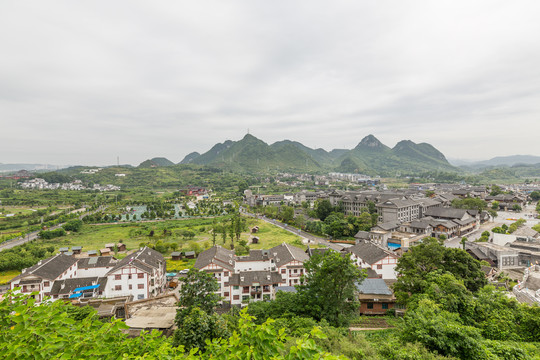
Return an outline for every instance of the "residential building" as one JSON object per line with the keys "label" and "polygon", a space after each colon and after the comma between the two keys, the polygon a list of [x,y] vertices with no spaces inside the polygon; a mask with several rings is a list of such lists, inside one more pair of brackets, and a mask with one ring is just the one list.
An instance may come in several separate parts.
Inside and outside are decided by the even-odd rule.
{"label": "residential building", "polygon": [[361,268],[372,269],[383,279],[396,279],[397,275],[395,268],[397,264],[398,256],[391,252],[369,241],[359,241],[356,245],[343,249],[342,252],[351,254],[351,258],[356,265]]}
{"label": "residential building", "polygon": [[233,251],[219,246],[215,246],[199,254],[194,267],[200,270],[212,273],[218,282],[220,288],[219,293],[223,299],[223,303],[238,306],[253,301],[259,301],[267,299],[273,299],[274,288],[280,286],[292,286],[300,284],[300,279],[304,272],[303,262],[310,258],[303,250],[288,244],[282,244],[270,249],[260,250],[251,250],[248,256],[236,256]]}

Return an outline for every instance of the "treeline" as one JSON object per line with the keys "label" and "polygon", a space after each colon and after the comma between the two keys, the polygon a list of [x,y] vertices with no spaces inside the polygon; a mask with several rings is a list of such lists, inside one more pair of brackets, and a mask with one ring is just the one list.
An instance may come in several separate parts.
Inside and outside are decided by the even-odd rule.
{"label": "treeline", "polygon": [[1,250],[0,255],[0,271],[5,271],[16,270],[20,271],[25,268],[35,265],[38,261],[54,255],[54,247],[38,244],[34,242],[30,242],[10,249]]}

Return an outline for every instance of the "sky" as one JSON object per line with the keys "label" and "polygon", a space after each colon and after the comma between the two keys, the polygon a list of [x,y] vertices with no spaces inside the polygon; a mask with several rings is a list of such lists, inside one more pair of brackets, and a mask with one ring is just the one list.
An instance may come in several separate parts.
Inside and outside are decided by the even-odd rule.
{"label": "sky", "polygon": [[497,156],[520,154],[540,155],[540,1],[463,0],[291,1],[52,1],[5,1],[0,4],[0,163],[32,163],[102,165],[135,164],[158,155],[179,163],[191,151],[205,152],[218,142],[241,139],[247,132],[270,144],[287,138],[313,148],[353,148],[369,133],[391,148],[401,139],[430,143],[452,159],[487,159]]}

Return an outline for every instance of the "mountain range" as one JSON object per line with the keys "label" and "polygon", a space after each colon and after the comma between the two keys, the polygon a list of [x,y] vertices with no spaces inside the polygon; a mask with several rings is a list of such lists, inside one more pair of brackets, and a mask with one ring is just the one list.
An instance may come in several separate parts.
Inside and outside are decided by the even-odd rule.
{"label": "mountain range", "polygon": [[[209,150],[202,154],[195,152],[189,154],[179,164],[193,164],[206,165],[238,171],[262,171],[266,170],[289,171],[332,171],[386,176],[401,173],[412,173],[424,171],[455,171],[459,170],[448,162],[443,154],[430,144],[424,143],[415,143],[409,140],[403,140],[399,142],[392,148],[383,144],[374,135],[369,135],[363,138],[354,149],[335,149],[331,151],[327,151],[321,148],[315,149],[310,148],[296,141],[286,140],[276,142],[270,145],[248,133],[240,141],[233,141],[229,140],[215,145]],[[140,165],[148,166],[146,162]]]}

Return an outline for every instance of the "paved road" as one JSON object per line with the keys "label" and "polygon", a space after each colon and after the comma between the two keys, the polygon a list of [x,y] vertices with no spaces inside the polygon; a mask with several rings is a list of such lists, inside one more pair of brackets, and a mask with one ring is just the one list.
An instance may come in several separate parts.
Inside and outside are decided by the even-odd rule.
{"label": "paved road", "polygon": [[[20,237],[15,239],[9,240],[0,244],[0,251],[18,246],[30,241],[34,240],[38,238],[39,231],[34,231],[36,232],[29,233],[23,237]],[[83,219],[84,217],[104,209],[100,207],[92,212],[85,213],[80,216],[79,215],[79,219]],[[59,228],[66,223],[62,223],[57,225],[50,228],[49,230],[53,230]]]}

